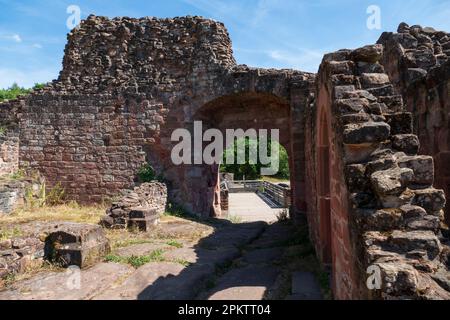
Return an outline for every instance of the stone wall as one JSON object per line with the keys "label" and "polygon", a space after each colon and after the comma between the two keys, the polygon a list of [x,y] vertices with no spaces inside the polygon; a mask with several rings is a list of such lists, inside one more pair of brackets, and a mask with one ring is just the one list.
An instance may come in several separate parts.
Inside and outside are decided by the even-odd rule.
{"label": "stone wall", "polygon": [[[439,222],[445,202],[443,191],[434,188],[434,163],[430,156],[418,156],[419,140],[413,133],[413,115],[405,109],[401,92],[408,100],[400,80],[393,66],[397,60],[389,58],[389,43],[383,59],[383,46],[370,46],[355,50],[342,50],[325,56],[318,75],[291,70],[258,69],[235,64],[228,34],[223,24],[198,17],[159,19],[106,18],[91,16],[69,35],[62,70],[59,79],[17,103],[18,109],[6,116],[17,116],[20,166],[41,171],[50,185],[61,183],[70,199],[82,202],[95,202],[135,187],[137,170],[148,161],[166,181],[170,200],[194,214],[205,217],[221,215],[219,169],[217,165],[188,164],[177,166],[171,161],[172,134],[175,129],[186,127],[192,134],[194,121],[203,121],[204,129],[215,127],[223,133],[226,129],[280,129],[280,142],[289,153],[294,217],[307,213],[312,239],[322,262],[332,267],[333,291],[337,299],[384,298],[450,298],[436,275],[449,272],[442,262],[446,259],[444,238],[440,237]],[[369,266],[379,267],[384,281],[381,291],[368,291],[366,270]],[[444,60],[429,53],[421,44],[420,50],[409,57],[421,65]],[[140,219],[153,216],[153,212],[139,209]],[[440,86],[442,103],[449,100]],[[124,209],[119,206],[109,212],[114,221],[115,209]],[[430,44],[422,36],[423,46],[429,48]],[[382,42],[390,37],[385,33]],[[436,81],[444,76],[436,74]]]}
{"label": "stone wall", "polygon": [[[450,116],[450,104],[449,100],[450,80],[450,33],[437,31],[432,28],[423,28],[419,26],[412,26],[402,23],[398,29],[398,33],[384,33],[378,42],[385,45],[383,64],[398,91],[402,93],[408,111],[412,112],[414,117],[415,132],[419,137],[421,144],[419,153],[433,156],[436,169],[436,186],[445,190],[446,194],[450,194]],[[446,207],[447,222],[450,223],[450,208]]]}
{"label": "stone wall", "polygon": [[[319,71],[316,110],[309,113],[308,125],[314,126],[316,135],[307,139],[312,146],[308,152],[316,156],[307,159],[318,164],[307,163],[307,170],[315,169],[315,173],[309,173],[310,189],[316,191],[317,196],[310,199],[311,205],[317,211],[308,210],[309,221],[316,247],[324,262],[329,262],[332,266],[333,291],[337,299],[382,298],[386,299],[425,298],[450,299],[450,293],[433,280],[436,273],[448,272],[442,258],[442,245],[439,238],[440,219],[445,203],[444,192],[432,187],[434,170],[432,157],[418,156],[418,137],[412,134],[412,117],[404,109],[402,97],[396,94],[394,88],[380,63],[384,47],[377,45],[354,50],[344,50],[326,55]],[[381,290],[369,291],[366,285],[367,276],[366,271],[371,266],[381,270],[383,282]]]}
{"label": "stone wall", "polygon": [[[50,185],[60,182],[71,199],[83,202],[99,201],[103,198],[113,196],[122,190],[132,188],[138,168],[148,161],[169,183],[169,197],[196,215],[220,214],[213,200],[218,188],[217,169],[198,165],[174,166],[169,156],[174,145],[170,139],[174,129],[185,128],[192,130],[194,121],[198,120],[202,111],[210,108],[221,110],[226,123],[248,127],[264,127],[282,129],[286,149],[290,152],[293,177],[299,180],[298,199],[302,199],[302,163],[304,159],[302,149],[301,115],[305,105],[304,97],[313,86],[314,75],[297,71],[255,69],[236,65],[232,55],[231,42],[223,24],[197,17],[166,19],[145,18],[141,19],[119,18],[113,19],[91,16],[68,36],[63,67],[59,79],[43,90],[29,96],[23,108],[20,124],[21,136],[20,165],[37,169],[44,174]],[[249,112],[241,108],[256,108],[267,105],[265,112],[259,112],[259,119],[249,119]],[[240,108],[245,117],[241,119],[235,112]],[[270,120],[278,114],[285,119],[277,121]],[[211,125],[214,119],[209,118],[204,121]]]}
{"label": "stone wall", "polygon": [[114,201],[112,205],[106,212],[106,216],[102,218],[101,224],[107,228],[120,229],[135,227],[134,223],[136,219],[141,219],[142,225],[145,230],[150,229],[150,225],[159,223],[159,217],[166,213],[167,205],[167,185],[155,181],[150,183],[144,183],[137,187],[132,191],[126,191],[124,196],[117,201]]}
{"label": "stone wall", "polygon": [[19,136],[18,123],[19,111],[21,108],[23,101],[18,100],[17,100],[0,103],[0,176],[10,175],[18,171],[19,167]]}

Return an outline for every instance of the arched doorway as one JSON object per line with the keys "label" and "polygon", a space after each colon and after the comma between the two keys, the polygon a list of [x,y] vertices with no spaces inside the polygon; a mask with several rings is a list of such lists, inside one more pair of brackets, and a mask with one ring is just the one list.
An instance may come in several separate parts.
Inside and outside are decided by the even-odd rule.
{"label": "arched doorway", "polygon": [[330,266],[332,263],[332,237],[331,214],[331,165],[330,152],[331,138],[330,133],[331,131],[329,119],[324,107],[322,108],[319,116],[318,127],[319,125],[318,136],[318,189],[318,207],[320,227],[321,252],[322,262],[326,265]]}
{"label": "arched doorway", "polygon": [[[286,150],[289,161],[289,170],[294,177],[293,166],[295,155],[293,152],[291,122],[291,108],[288,102],[284,99],[271,94],[261,93],[250,92],[230,95],[213,100],[202,107],[194,114],[193,122],[202,122],[203,129],[215,129],[221,132],[224,138],[223,145],[225,149],[228,147],[226,139],[227,135],[227,130],[241,130],[245,132],[252,129],[258,133],[262,130],[266,130],[270,138],[271,130],[279,130],[279,144]],[[213,182],[212,184],[205,184],[191,191],[198,192],[200,191],[208,197],[196,198],[204,202],[196,206],[204,209],[201,215],[207,215],[220,216],[220,192],[219,165],[200,165],[195,167],[202,171],[202,180]],[[293,191],[295,186],[291,178],[291,190]],[[189,172],[185,176],[192,176]],[[301,155],[301,149],[297,153]],[[193,170],[191,167],[187,170]]]}

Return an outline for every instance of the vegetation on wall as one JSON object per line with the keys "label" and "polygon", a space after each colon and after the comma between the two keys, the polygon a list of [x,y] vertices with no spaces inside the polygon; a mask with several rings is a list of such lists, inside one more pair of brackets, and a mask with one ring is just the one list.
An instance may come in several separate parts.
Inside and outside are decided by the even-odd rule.
{"label": "vegetation on wall", "polygon": [[32,92],[34,90],[42,89],[45,85],[46,84],[37,84],[32,88],[25,88],[21,87],[16,83],[15,82],[12,86],[7,89],[0,89],[0,102],[1,102],[5,100],[11,100],[15,99],[19,96],[28,94]]}

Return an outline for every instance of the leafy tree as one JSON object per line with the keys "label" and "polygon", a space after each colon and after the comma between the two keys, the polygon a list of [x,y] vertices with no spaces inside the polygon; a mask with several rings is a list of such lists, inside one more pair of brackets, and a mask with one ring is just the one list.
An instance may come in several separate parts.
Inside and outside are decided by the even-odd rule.
{"label": "leafy tree", "polygon": [[[245,164],[226,164],[226,158],[229,153],[233,153],[235,161],[237,159],[238,151],[237,149],[239,144],[243,142],[242,139],[236,141],[236,143],[224,152],[223,163],[220,171],[234,174],[235,180],[243,180],[244,178],[247,180],[257,180],[262,178],[260,173],[263,166],[259,161],[255,164],[251,164],[249,161],[249,155],[251,147],[259,151],[258,146],[259,145],[258,140],[245,138]],[[277,144],[279,148],[280,162],[279,173],[274,177],[288,180],[290,177],[288,155],[286,150],[277,142],[268,141],[268,150],[271,150],[271,143]]]}
{"label": "leafy tree", "polygon": [[4,101],[5,100],[12,100],[22,95],[25,95],[30,93],[34,90],[41,89],[46,85],[44,84],[35,84],[33,88],[31,89],[24,88],[19,86],[17,83],[13,83],[12,86],[7,89],[0,89],[0,102]]}

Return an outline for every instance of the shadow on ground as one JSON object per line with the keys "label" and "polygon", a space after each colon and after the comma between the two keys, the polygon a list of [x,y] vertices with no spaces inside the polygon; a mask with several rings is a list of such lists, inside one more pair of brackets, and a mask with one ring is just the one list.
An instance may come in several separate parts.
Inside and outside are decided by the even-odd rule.
{"label": "shadow on ground", "polygon": [[[257,222],[238,224],[225,224],[221,221],[221,226],[210,235],[191,248],[183,248],[171,253],[189,261],[190,265],[178,272],[159,277],[138,294],[137,299],[142,300],[182,300],[191,299],[208,300],[249,300],[282,299],[293,297],[291,281],[293,275],[288,275],[283,266],[286,261],[290,249],[302,245],[297,237],[296,228],[289,223],[281,222],[269,225],[263,222]],[[311,298],[321,299],[320,289],[317,284],[314,288],[307,288]]]}

